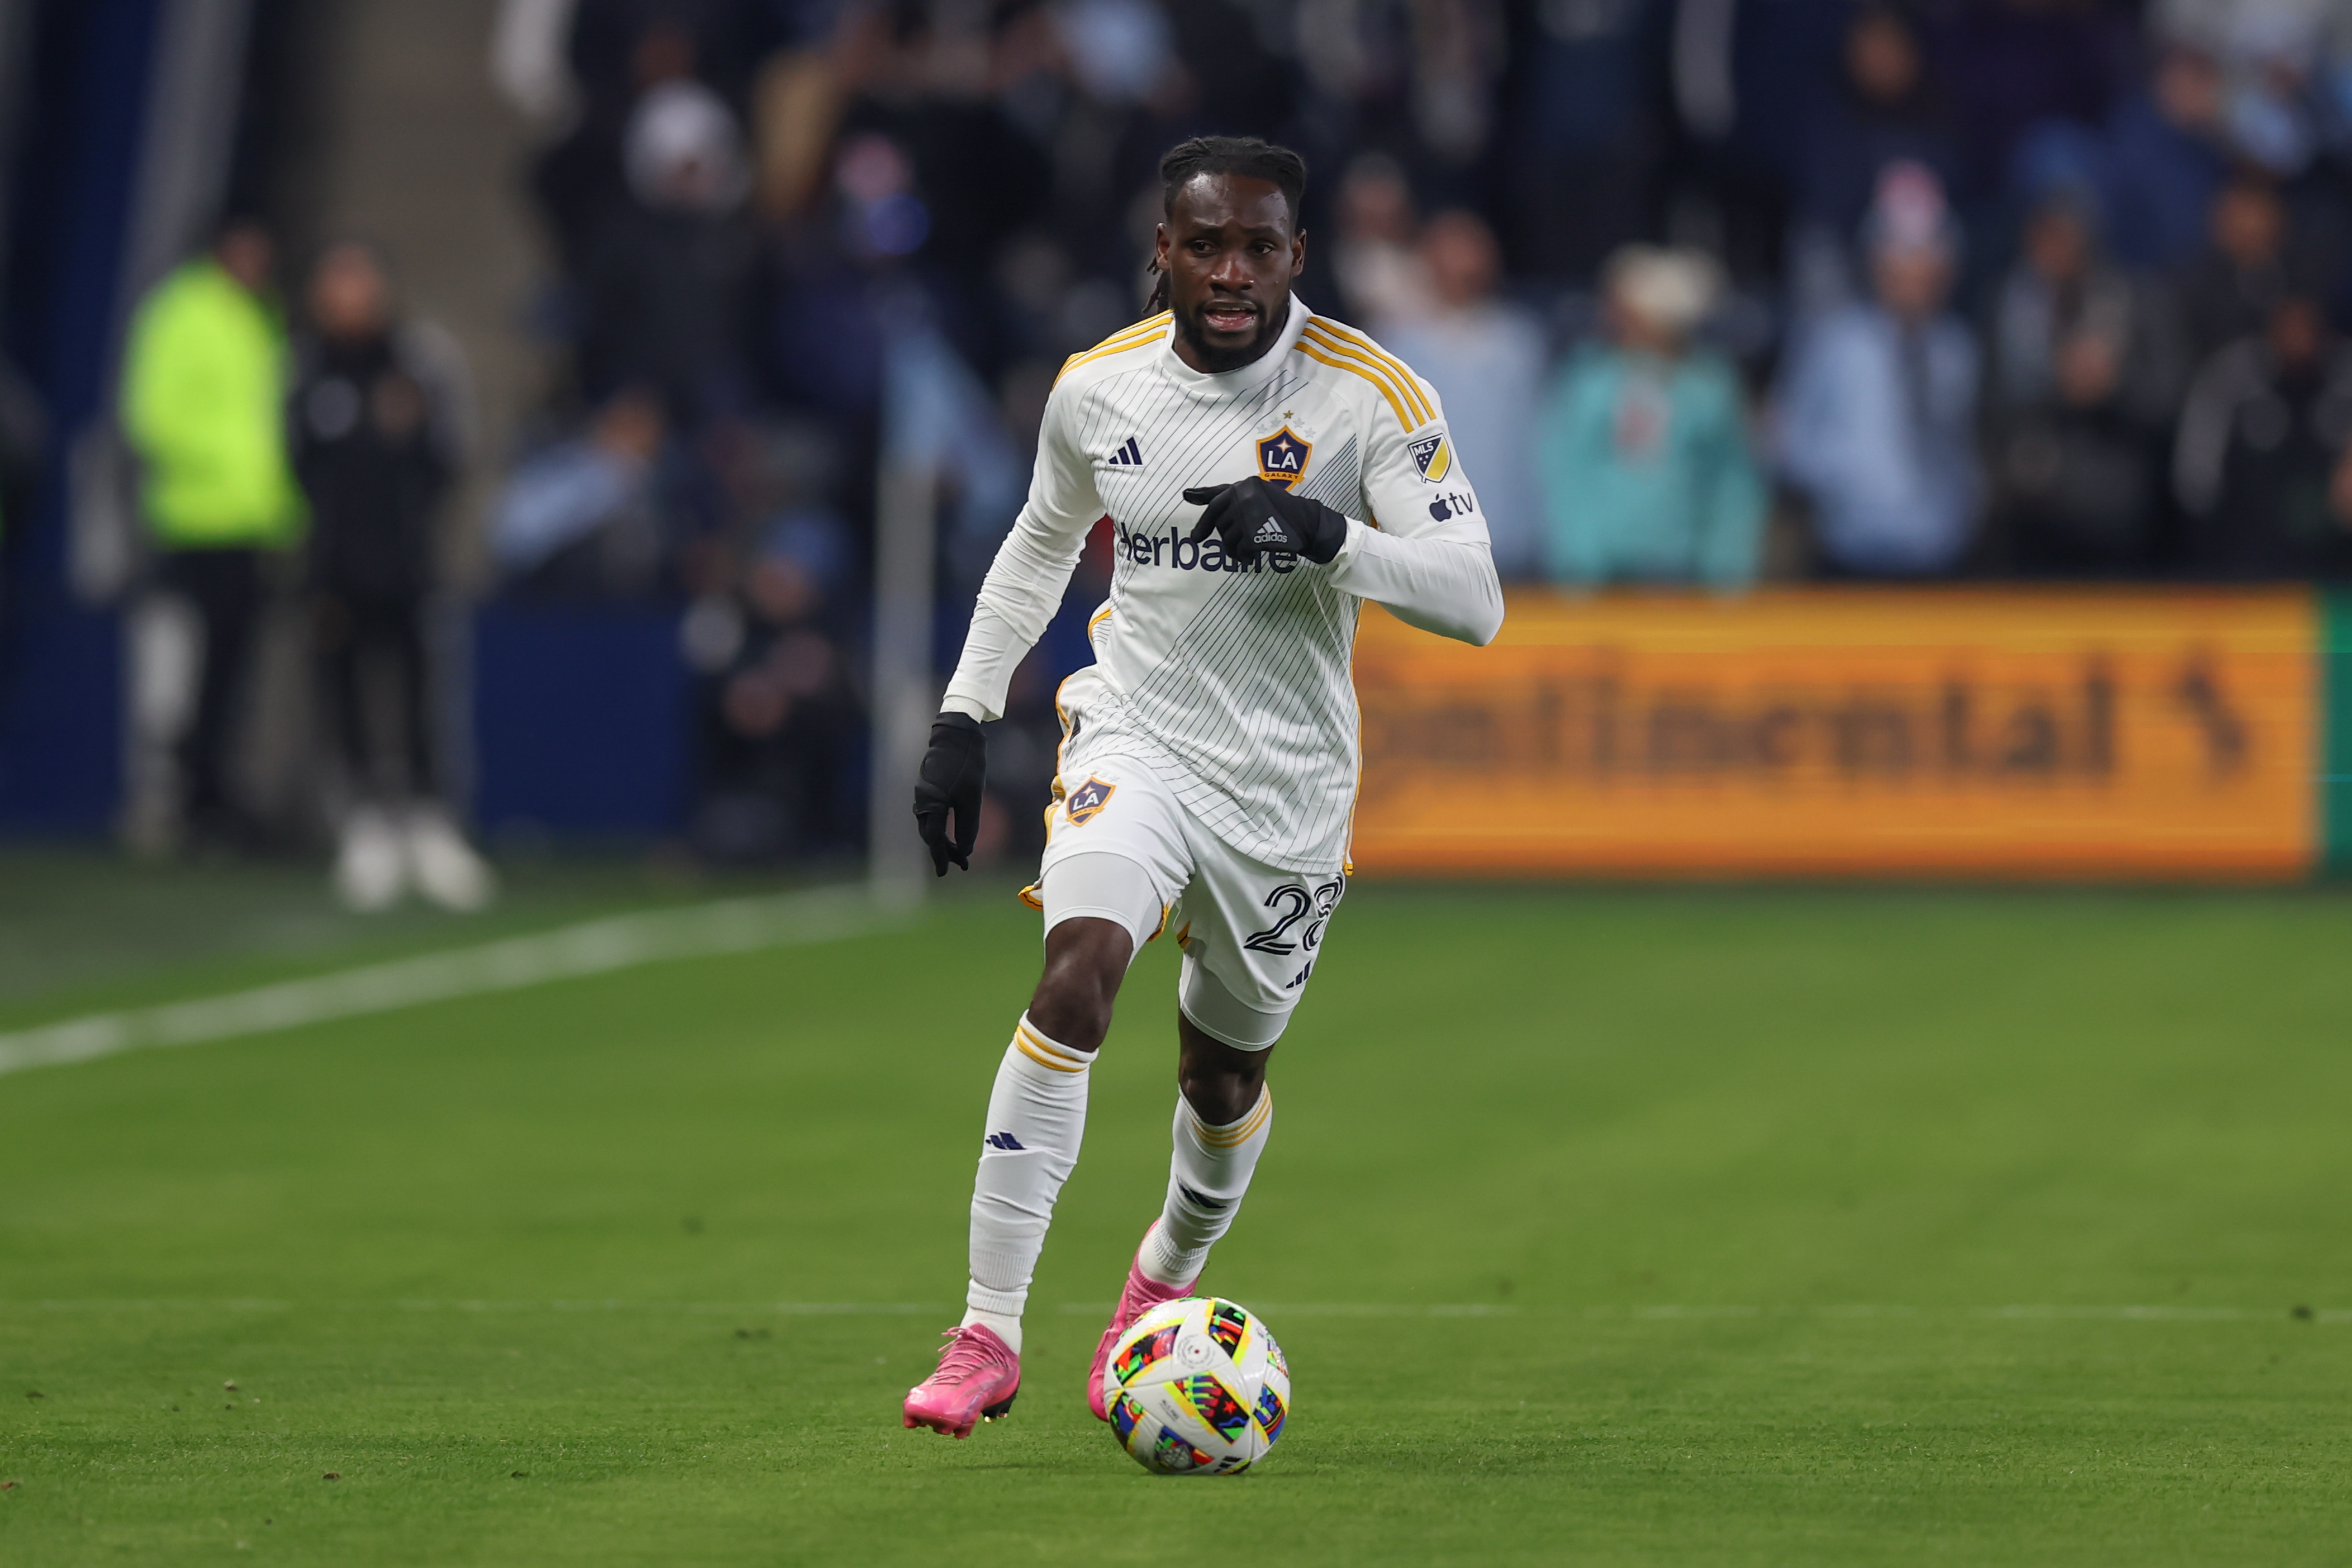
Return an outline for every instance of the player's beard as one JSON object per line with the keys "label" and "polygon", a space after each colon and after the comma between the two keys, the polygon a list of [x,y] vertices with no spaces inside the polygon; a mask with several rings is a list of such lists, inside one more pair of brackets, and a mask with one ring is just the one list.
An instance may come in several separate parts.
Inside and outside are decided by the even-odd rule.
{"label": "player's beard", "polygon": [[1259,331],[1251,343],[1240,348],[1223,348],[1213,345],[1207,338],[1201,318],[1211,300],[1202,300],[1189,310],[1171,308],[1176,332],[1192,350],[1203,373],[1220,374],[1242,368],[1262,358],[1272,347],[1289,314],[1289,299],[1286,291],[1279,300],[1260,300]]}

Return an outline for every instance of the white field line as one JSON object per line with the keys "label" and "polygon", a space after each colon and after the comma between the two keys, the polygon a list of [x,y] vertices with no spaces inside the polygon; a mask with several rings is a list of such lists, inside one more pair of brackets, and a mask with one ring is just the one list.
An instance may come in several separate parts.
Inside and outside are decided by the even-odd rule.
{"label": "white field line", "polygon": [[181,1003],[85,1016],[0,1036],[0,1074],[94,1059],[142,1048],[196,1045],[593,975],[665,960],[720,955],[846,938],[898,923],[901,918],[876,906],[862,889],[821,889],[766,898],[743,899],[611,917],[552,931]]}
{"label": "white field line", "polygon": [[[1873,1305],[1517,1307],[1492,1303],[1402,1303],[1361,1301],[1317,1303],[1246,1303],[1268,1318],[1473,1317],[1579,1317],[1589,1321],[1690,1321],[1766,1319],[1829,1321],[1892,1320],[2066,1321],[2191,1324],[2291,1322],[2298,1316],[2284,1309],[2140,1305],[2023,1305],[1937,1308]],[[941,1303],[912,1302],[719,1301],[604,1299],[519,1300],[427,1299],[308,1300],[238,1298],[0,1300],[0,1316],[26,1311],[79,1314],[211,1311],[268,1313],[327,1310],[482,1314],[596,1313],[894,1317],[951,1313],[958,1309]],[[1112,1302],[1062,1302],[1055,1309],[1064,1315],[1099,1316],[1110,1312]],[[2307,1321],[2352,1325],[2352,1309],[2319,1309]]]}

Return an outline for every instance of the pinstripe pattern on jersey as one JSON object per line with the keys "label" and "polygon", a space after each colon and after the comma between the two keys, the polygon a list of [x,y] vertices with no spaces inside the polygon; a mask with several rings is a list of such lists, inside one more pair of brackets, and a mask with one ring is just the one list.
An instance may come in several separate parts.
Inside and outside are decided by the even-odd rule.
{"label": "pinstripe pattern on jersey", "polygon": [[[1264,860],[1341,838],[1352,797],[1357,718],[1349,666],[1357,602],[1311,569],[1280,574],[1263,569],[1227,574],[1149,676],[1123,695],[1132,721],[1166,749],[1178,748],[1187,772],[1203,786],[1202,801],[1185,800],[1237,848]],[[1352,436],[1336,451],[1324,454],[1299,490],[1342,510],[1361,510],[1360,467]],[[1248,809],[1281,803],[1274,812]]]}

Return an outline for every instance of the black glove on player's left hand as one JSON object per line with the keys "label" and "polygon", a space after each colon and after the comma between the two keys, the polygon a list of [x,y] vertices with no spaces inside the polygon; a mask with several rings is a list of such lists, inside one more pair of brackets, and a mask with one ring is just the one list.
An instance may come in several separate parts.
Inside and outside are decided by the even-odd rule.
{"label": "black glove on player's left hand", "polygon": [[1318,563],[1329,563],[1347,541],[1347,518],[1319,500],[1296,494],[1258,476],[1223,486],[1186,489],[1183,500],[1205,508],[1189,537],[1194,543],[1215,532],[1228,553],[1246,561],[1265,552],[1286,552]]}
{"label": "black glove on player's left hand", "polygon": [[[950,862],[968,870],[970,855],[976,841],[985,784],[985,741],[980,722],[962,712],[941,712],[935,721],[917,784],[914,806],[919,831],[934,861],[936,875],[944,877]],[[950,837],[948,825],[952,812],[956,829]]]}

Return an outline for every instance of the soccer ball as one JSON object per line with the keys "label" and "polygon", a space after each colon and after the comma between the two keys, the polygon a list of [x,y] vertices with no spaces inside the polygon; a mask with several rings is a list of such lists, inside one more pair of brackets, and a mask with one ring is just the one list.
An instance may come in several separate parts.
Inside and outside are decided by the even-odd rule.
{"label": "soccer ball", "polygon": [[1289,1411],[1291,1394],[1287,1366],[1281,1349],[1256,1317],[1234,1302],[1214,1298],[1189,1298],[1159,1304],[1141,1316],[1117,1343],[1106,1373],[1106,1394],[1114,1432],[1126,1451],[1147,1469],[1163,1475],[1228,1475],[1241,1472],[1265,1455],[1279,1437]]}

